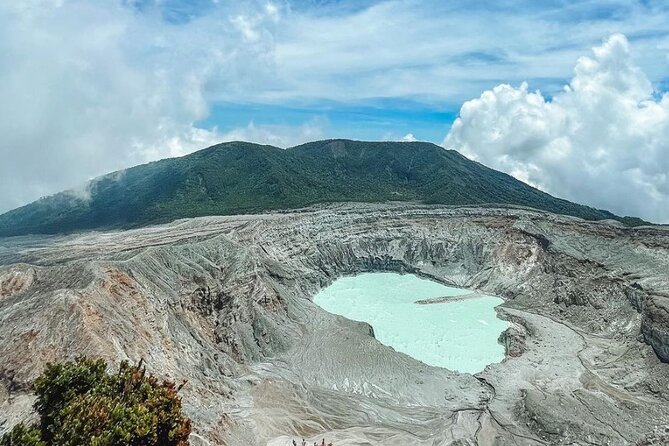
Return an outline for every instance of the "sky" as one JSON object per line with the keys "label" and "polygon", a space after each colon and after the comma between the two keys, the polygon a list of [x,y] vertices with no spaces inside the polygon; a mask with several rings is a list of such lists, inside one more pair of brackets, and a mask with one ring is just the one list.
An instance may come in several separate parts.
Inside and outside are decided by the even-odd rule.
{"label": "sky", "polygon": [[669,26],[669,3],[664,1],[578,0],[417,1],[323,0],[16,0],[0,4],[0,213],[67,188],[85,198],[87,181],[99,175],[165,157],[180,156],[221,141],[244,140],[287,147],[311,140],[331,138],[431,141],[512,175],[554,195],[624,215],[635,215],[656,222],[669,222]]}

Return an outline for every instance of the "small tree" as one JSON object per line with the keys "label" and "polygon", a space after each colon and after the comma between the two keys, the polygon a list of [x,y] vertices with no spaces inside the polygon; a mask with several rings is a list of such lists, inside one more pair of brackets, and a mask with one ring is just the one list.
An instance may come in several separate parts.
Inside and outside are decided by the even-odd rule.
{"label": "small tree", "polygon": [[187,446],[192,422],[181,414],[181,401],[177,394],[181,387],[169,381],[160,381],[152,375],[146,376],[146,371],[140,362],[136,367],[122,361],[118,373],[107,375],[105,361],[80,358],[74,361],[61,364],[48,364],[44,372],[33,384],[37,397],[34,407],[41,420],[37,426],[18,425],[0,439],[0,446],[77,446],[81,445],[102,446],[122,445],[141,446]]}

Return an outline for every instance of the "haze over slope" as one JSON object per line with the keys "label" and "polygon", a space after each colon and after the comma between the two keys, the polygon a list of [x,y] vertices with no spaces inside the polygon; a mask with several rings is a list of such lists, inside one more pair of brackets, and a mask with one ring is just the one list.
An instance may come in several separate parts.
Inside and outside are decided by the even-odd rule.
{"label": "haze over slope", "polygon": [[509,176],[472,161],[459,154],[430,143],[416,142],[367,142],[344,140],[328,140],[309,143],[287,149],[241,142],[222,143],[180,158],[165,159],[94,179],[89,186],[90,197],[84,199],[68,192],[63,192],[0,215],[0,236],[20,235],[34,233],[55,233],[86,229],[139,226],[189,217],[260,212],[265,210],[298,208],[318,203],[352,201],[368,202],[395,201],[419,201],[427,203],[458,205],[495,204],[517,205],[595,220],[613,218],[629,223],[637,223],[636,219],[620,218],[610,213],[555,198]]}

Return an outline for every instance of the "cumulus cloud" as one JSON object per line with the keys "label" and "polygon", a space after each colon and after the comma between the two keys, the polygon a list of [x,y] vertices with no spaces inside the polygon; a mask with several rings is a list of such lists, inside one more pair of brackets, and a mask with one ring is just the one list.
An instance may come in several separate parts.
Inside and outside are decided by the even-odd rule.
{"label": "cumulus cloud", "polygon": [[445,147],[456,148],[466,155],[494,168],[501,170],[557,196],[627,215],[634,215],[660,222],[669,222],[669,93],[658,96],[647,76],[633,61],[628,40],[622,34],[614,34],[593,50],[592,55],[578,58],[571,82],[552,98],[547,98],[539,91],[530,91],[526,82],[517,88],[504,84],[484,92],[479,98],[466,102],[443,143]]}

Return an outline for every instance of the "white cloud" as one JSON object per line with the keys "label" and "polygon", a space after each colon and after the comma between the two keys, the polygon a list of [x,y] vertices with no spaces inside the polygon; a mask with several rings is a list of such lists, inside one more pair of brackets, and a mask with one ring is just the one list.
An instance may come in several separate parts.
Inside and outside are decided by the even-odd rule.
{"label": "white cloud", "polygon": [[614,34],[598,47],[594,48],[591,56],[578,58],[571,83],[549,101],[538,91],[529,91],[526,82],[518,88],[503,84],[483,93],[479,98],[466,102],[443,143],[447,147],[453,147],[491,167],[507,172],[554,195],[626,215],[637,215],[654,221],[669,222],[669,93],[656,98],[648,77],[633,62],[628,41],[622,34]]}
{"label": "white cloud", "polygon": [[328,124],[324,118],[316,118],[297,126],[269,125],[257,125],[252,122],[245,127],[237,128],[218,135],[219,141],[244,141],[272,145],[277,147],[286,148],[301,144],[307,142],[326,138],[326,131]]}
{"label": "white cloud", "polygon": [[[272,81],[271,86],[256,93],[265,100],[318,97],[342,101],[366,98],[407,97],[432,102],[446,101],[460,103],[475,93],[491,87],[502,79],[506,82],[519,82],[525,79],[541,79],[543,83],[555,83],[557,79],[567,79],[575,59],[582,51],[613,32],[625,32],[640,36],[637,46],[638,56],[654,78],[666,75],[667,63],[657,61],[658,46],[669,44],[669,36],[666,32],[669,14],[666,4],[644,4],[624,0],[573,2],[559,6],[546,2],[523,0],[496,3],[495,8],[469,1],[390,1],[378,3],[350,14],[294,14],[287,16],[284,25],[276,30],[274,53],[278,77]],[[613,11],[609,18],[604,13]]]}
{"label": "white cloud", "polygon": [[164,157],[181,155],[220,141],[216,132],[197,128],[194,123],[208,115],[211,98],[210,88],[226,88],[230,91],[245,90],[253,80],[246,70],[263,76],[271,62],[266,56],[271,49],[271,40],[263,30],[264,22],[275,23],[279,11],[260,3],[256,14],[250,6],[230,2],[223,6],[227,17],[247,17],[240,28],[225,26],[220,13],[177,26],[166,22],[156,12],[139,12],[117,0],[19,0],[0,3],[0,175],[0,212],[21,205],[45,195],[84,184],[88,179],[115,170]]}
{"label": "white cloud", "polygon": [[412,133],[408,133],[402,137],[400,141],[407,142],[413,142],[417,141],[417,139]]}

